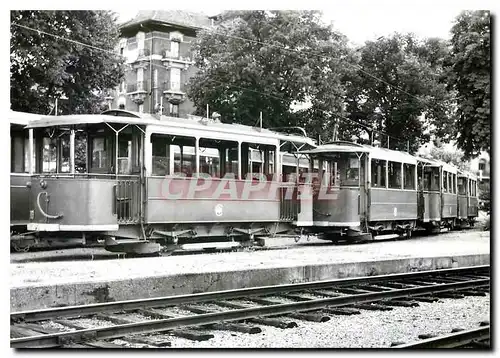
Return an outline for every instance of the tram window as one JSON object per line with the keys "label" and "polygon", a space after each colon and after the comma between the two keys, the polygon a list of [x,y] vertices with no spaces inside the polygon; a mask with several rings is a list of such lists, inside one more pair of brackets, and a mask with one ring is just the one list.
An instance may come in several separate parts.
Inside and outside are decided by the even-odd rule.
{"label": "tram window", "polygon": [[443,183],[443,192],[447,193],[448,191],[448,180],[447,175],[448,177],[448,172],[444,171],[443,170],[442,175]]}
{"label": "tram window", "polygon": [[176,144],[175,146],[172,146],[174,153],[174,173],[181,173],[187,177],[191,177],[196,171],[195,166],[196,168],[196,164],[195,147],[193,146],[182,146],[182,148]]}
{"label": "tram window", "polygon": [[401,163],[389,161],[388,164],[388,187],[390,188],[401,189],[402,185],[401,174]]}
{"label": "tram window", "polygon": [[222,177],[227,175],[232,176],[236,178],[238,177],[238,147],[234,147],[232,148],[227,148],[224,150],[225,160],[225,165],[224,172],[222,176]]}
{"label": "tram window", "polygon": [[169,168],[170,168],[169,156],[170,150],[170,145],[166,138],[158,135],[153,134],[151,137],[152,149],[152,175],[171,175]]}
{"label": "tram window", "polygon": [[132,141],[126,138],[120,137],[118,141],[118,174],[130,174],[131,170],[131,151]]}
{"label": "tram window", "polygon": [[473,192],[472,196],[476,197],[477,196],[476,189],[476,181],[473,180],[472,183],[472,194]]}
{"label": "tram window", "polygon": [[212,177],[219,177],[220,173],[220,165],[219,150],[215,148],[201,147],[199,148],[200,154],[200,165],[199,172],[208,174]]}
{"label": "tram window", "polygon": [[109,152],[108,154],[109,141],[104,137],[96,137],[92,139],[92,156],[91,169],[101,169],[108,168],[110,163],[109,164],[108,158]]}
{"label": "tram window", "polygon": [[454,174],[452,176],[452,189],[454,194],[457,194],[456,187],[456,182],[457,176],[458,175]]}
{"label": "tram window", "polygon": [[448,171],[448,191],[449,193],[453,193],[452,177],[452,173],[449,173]]}
{"label": "tram window", "polygon": [[60,162],[61,166],[59,170],[59,172],[64,173],[69,173],[70,171],[70,149],[69,136],[65,137],[67,138],[61,138],[60,144],[61,146],[61,153],[60,151],[61,157]]}
{"label": "tram window", "polygon": [[371,161],[371,183],[372,187],[380,187],[385,188],[386,186],[386,164],[387,162],[383,160],[373,159]]}
{"label": "tram window", "polygon": [[466,186],[465,184],[466,178],[462,177],[458,177],[458,182],[457,180],[458,188],[458,194],[461,195],[466,195]]}
{"label": "tram window", "polygon": [[415,188],[415,176],[416,166],[411,164],[406,164],[406,162],[403,166],[404,170],[404,189],[409,189],[414,190]]}
{"label": "tram window", "polygon": [[42,148],[42,156],[43,160],[42,165],[42,172],[48,172],[55,173],[57,169],[57,142],[56,138],[50,138],[44,137],[42,143],[43,147]]}
{"label": "tram window", "polygon": [[431,190],[431,184],[432,172],[428,171],[424,171],[423,184],[423,189],[427,191],[430,190]]}
{"label": "tram window", "polygon": [[21,173],[24,171],[23,164],[24,138],[20,136],[11,137],[11,173]]}

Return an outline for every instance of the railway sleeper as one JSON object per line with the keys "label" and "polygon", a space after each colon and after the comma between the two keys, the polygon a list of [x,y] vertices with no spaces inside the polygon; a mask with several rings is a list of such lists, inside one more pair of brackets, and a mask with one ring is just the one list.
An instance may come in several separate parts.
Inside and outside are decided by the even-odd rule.
{"label": "railway sleeper", "polygon": [[412,299],[416,301],[425,302],[430,303],[439,301],[439,299],[438,297],[428,296],[412,296]]}
{"label": "railway sleeper", "polygon": [[353,304],[352,307],[360,309],[369,310],[375,310],[386,311],[393,310],[393,308],[392,307],[380,304],[368,304],[359,303],[357,304]]}
{"label": "railway sleeper", "polygon": [[359,314],[362,312],[358,310],[353,308],[343,307],[339,308],[335,307],[328,307],[324,309],[321,310],[323,311],[330,314],[339,315],[352,315]]}
{"label": "railway sleeper", "polygon": [[179,337],[195,341],[205,341],[214,338],[214,335],[210,333],[202,332],[195,330],[179,329],[174,330],[170,331],[170,334]]}
{"label": "railway sleeper", "polygon": [[57,338],[58,344],[60,346],[65,346],[70,345],[74,343],[79,343],[91,341],[95,341],[97,339],[97,335],[95,331],[88,331],[84,332],[76,332],[70,336],[61,336]]}
{"label": "railway sleeper", "polygon": [[466,296],[486,296],[486,293],[482,291],[470,290],[466,290],[462,291],[462,290],[458,292],[463,295]]}
{"label": "railway sleeper", "polygon": [[290,314],[286,314],[286,316],[296,319],[304,320],[314,322],[325,322],[330,320],[330,317],[324,315],[320,313],[288,313]]}
{"label": "railway sleeper", "polygon": [[[265,317],[255,317],[244,320],[248,322],[270,326],[271,326],[283,329],[287,329],[297,327],[296,322],[286,322],[282,320]],[[236,309],[243,309],[248,307],[248,306],[237,304],[233,302],[224,301],[220,301],[215,304],[225,307]]]}
{"label": "railway sleeper", "polygon": [[73,329],[80,330],[86,329],[86,327],[78,325],[77,323],[73,322],[73,320],[65,319],[57,319],[59,320],[55,320],[54,322]]}
{"label": "railway sleeper", "polygon": [[169,341],[161,340],[163,341],[158,341],[154,339],[148,337],[135,335],[133,336],[127,336],[123,338],[125,340],[132,343],[145,344],[150,346],[163,347],[171,347],[172,343]]}
{"label": "railway sleeper", "polygon": [[255,317],[247,320],[249,322],[276,327],[276,328],[287,329],[298,327],[297,323],[293,321],[288,322],[278,319],[259,317]]}
{"label": "railway sleeper", "polygon": [[259,327],[238,323],[217,323],[208,325],[206,326],[211,329],[228,331],[232,331],[251,334],[257,334],[262,332],[262,329]]}
{"label": "railway sleeper", "polygon": [[465,297],[466,296],[460,293],[446,292],[436,292],[438,293],[434,293],[434,295],[440,298],[447,298],[456,299],[460,299]]}
{"label": "railway sleeper", "polygon": [[93,341],[91,342],[85,342],[84,345],[94,348],[103,348],[107,349],[111,348],[118,349],[123,349],[124,347],[125,346],[121,345],[106,341]]}
{"label": "railway sleeper", "polygon": [[380,301],[379,304],[384,305],[391,306],[410,307],[419,307],[419,305],[417,301],[411,300],[406,301],[404,300],[382,300],[384,301]]}

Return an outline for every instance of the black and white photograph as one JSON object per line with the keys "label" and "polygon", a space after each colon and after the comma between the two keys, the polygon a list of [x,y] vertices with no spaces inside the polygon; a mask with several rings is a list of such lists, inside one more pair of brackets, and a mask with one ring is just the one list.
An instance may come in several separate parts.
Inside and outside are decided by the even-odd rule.
{"label": "black and white photograph", "polygon": [[492,293],[490,289],[492,142],[492,36],[495,14],[490,2],[462,3],[370,1],[354,0],[329,4],[247,4],[257,9],[234,9],[238,4],[191,5],[160,3],[77,4],[90,9],[9,9],[10,85],[8,118],[10,122],[10,246],[8,266],[11,354],[43,348],[77,351],[109,348],[184,351],[218,349],[370,349],[427,351],[441,349],[491,352]]}

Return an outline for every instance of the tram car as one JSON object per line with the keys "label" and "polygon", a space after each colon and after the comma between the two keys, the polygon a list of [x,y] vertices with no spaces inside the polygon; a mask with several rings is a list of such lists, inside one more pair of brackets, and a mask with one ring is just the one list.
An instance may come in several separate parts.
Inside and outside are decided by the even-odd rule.
{"label": "tram car", "polygon": [[[270,236],[296,228],[298,223],[312,221],[312,201],[307,199],[307,188],[299,195],[301,188],[307,186],[283,179],[283,169],[287,175],[308,170],[307,156],[297,153],[316,146],[313,140],[303,135],[286,134],[261,128],[234,124],[225,124],[205,118],[195,117],[185,119],[136,113],[120,110],[110,110],[98,115],[69,115],[43,118],[30,122],[26,129],[32,130],[35,139],[34,154],[34,172],[26,188],[33,206],[22,212],[29,217],[28,229],[49,237],[73,236],[80,232],[85,241],[106,238],[106,248],[111,251],[146,253],[159,251],[160,243],[168,248],[187,243],[218,241],[237,241],[244,245],[251,244],[259,237]],[[84,170],[77,172],[74,161],[83,154],[75,150],[75,139],[85,135]],[[54,151],[48,156],[48,148]]]}
{"label": "tram car", "polygon": [[[334,241],[363,241],[372,240],[381,235],[385,238],[389,235],[410,237],[415,230],[440,231],[442,227],[454,228],[457,223],[472,223],[477,215],[477,200],[474,181],[469,174],[460,173],[457,169],[449,164],[417,157],[404,152],[348,142],[337,141],[300,152],[310,155],[311,161],[318,163],[319,171],[313,198],[313,221],[308,224],[303,223],[303,231],[317,234],[321,238]],[[467,191],[458,191],[457,182],[467,185]]]}
{"label": "tram car", "polygon": [[457,175],[457,187],[458,199],[457,220],[456,225],[461,228],[464,227],[473,227],[475,223],[475,219],[478,215],[477,176],[471,173],[463,171],[459,171]]}
{"label": "tram car", "polygon": [[38,120],[41,116],[39,115],[11,110],[8,114],[10,125],[10,220],[11,242],[15,248],[19,248],[22,242],[32,243],[36,237],[31,233],[27,232],[27,226],[30,221],[29,212],[30,214],[30,177],[33,172],[29,155],[32,151],[34,143],[33,138],[33,131],[25,129],[29,122]]}

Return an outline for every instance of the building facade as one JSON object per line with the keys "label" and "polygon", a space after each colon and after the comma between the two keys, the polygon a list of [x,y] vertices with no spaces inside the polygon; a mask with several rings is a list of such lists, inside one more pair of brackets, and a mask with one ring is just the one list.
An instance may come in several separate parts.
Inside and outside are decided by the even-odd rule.
{"label": "building facade", "polygon": [[487,152],[482,152],[478,157],[471,160],[471,171],[478,176],[478,183],[480,184],[484,183],[485,184],[490,184],[490,158]]}
{"label": "building facade", "polygon": [[192,102],[188,99],[186,93],[188,80],[196,73],[191,47],[197,32],[201,29],[209,27],[211,21],[206,15],[182,11],[139,11],[134,18],[120,26],[121,36],[118,51],[124,56],[126,65],[124,79],[108,99],[109,107],[145,113],[160,113],[171,116],[182,117],[193,113],[195,109]]}

